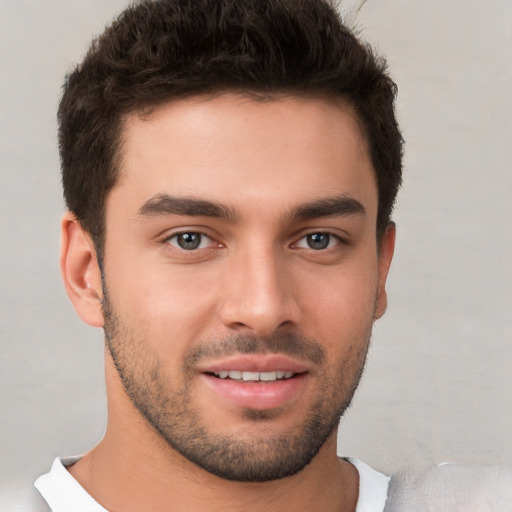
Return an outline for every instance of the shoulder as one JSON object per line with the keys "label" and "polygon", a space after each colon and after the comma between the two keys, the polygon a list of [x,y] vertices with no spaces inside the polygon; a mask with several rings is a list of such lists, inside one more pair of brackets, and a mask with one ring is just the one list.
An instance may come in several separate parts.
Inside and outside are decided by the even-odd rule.
{"label": "shoulder", "polygon": [[512,500],[512,465],[496,466],[487,466],[464,463],[444,463],[439,465],[411,468],[394,474],[391,480],[389,494],[388,505],[393,512],[407,512],[411,510],[464,510],[464,512],[484,512],[488,511],[501,512],[510,512]]}

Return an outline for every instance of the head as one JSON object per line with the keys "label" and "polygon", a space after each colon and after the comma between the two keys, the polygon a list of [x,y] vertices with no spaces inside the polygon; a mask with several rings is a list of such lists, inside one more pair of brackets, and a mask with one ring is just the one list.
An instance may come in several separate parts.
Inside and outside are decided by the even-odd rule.
{"label": "head", "polygon": [[71,213],[64,220],[62,268],[67,290],[80,316],[88,323],[106,329],[108,397],[124,405],[113,408],[113,414],[145,418],[148,435],[163,439],[170,450],[210,473],[232,480],[261,481],[285,477],[301,470],[333,440],[339,419],[351,400],[363,368],[374,320],[382,315],[386,306],[385,283],[393,251],[394,231],[390,216],[401,174],[401,140],[393,112],[395,86],[384,72],[384,65],[342,25],[331,4],[318,0],[170,0],[140,3],[126,10],[93,45],[82,63],[68,78],[59,112],[65,196]]}

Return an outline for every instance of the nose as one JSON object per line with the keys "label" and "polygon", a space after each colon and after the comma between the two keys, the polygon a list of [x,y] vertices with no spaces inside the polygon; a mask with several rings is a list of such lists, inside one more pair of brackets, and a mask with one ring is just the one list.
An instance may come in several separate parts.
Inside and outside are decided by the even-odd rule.
{"label": "nose", "polygon": [[230,329],[242,334],[248,334],[261,337],[270,335],[276,332],[290,332],[297,326],[301,313],[297,300],[292,270],[284,257],[279,257],[273,249],[269,248],[265,250],[249,251],[230,260],[226,275],[223,297],[220,314],[223,324]]}

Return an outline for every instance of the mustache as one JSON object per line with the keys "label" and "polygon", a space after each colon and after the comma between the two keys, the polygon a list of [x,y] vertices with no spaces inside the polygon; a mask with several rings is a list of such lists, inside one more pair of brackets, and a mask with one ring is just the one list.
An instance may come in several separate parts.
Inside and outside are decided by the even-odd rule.
{"label": "mustache", "polygon": [[276,353],[302,358],[319,366],[326,361],[325,349],[315,340],[294,333],[282,333],[264,337],[258,337],[246,335],[239,335],[231,337],[211,340],[190,348],[184,356],[185,367],[192,368],[202,360],[208,358],[228,357],[237,354],[261,354]]}

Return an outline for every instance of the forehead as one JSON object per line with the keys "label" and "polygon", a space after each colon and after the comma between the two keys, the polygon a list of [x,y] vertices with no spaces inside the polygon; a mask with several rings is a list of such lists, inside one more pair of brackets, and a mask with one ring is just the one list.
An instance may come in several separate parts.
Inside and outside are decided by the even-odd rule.
{"label": "forehead", "polygon": [[203,198],[228,204],[244,206],[257,202],[261,208],[270,203],[280,203],[283,208],[324,196],[348,194],[369,203],[370,211],[377,202],[376,182],[366,141],[357,118],[350,106],[339,101],[291,96],[268,100],[258,100],[235,94],[225,94],[217,97],[195,97],[171,102],[158,107],[145,116],[137,113],[126,116],[123,122],[121,144],[121,176],[111,195],[123,194],[141,204],[155,194],[162,193]]}

